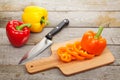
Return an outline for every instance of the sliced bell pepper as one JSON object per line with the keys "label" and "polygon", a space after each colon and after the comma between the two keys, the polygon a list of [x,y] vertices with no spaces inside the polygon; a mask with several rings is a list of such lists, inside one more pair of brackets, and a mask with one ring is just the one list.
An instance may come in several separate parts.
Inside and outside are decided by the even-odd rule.
{"label": "sliced bell pepper", "polygon": [[80,55],[86,58],[86,59],[90,59],[94,57],[96,55],[88,54],[86,51],[82,50],[81,43],[82,42],[78,42],[78,41],[74,43],[74,50]]}
{"label": "sliced bell pepper", "polygon": [[64,62],[70,62],[72,60],[71,55],[67,53],[64,53],[60,55],[60,59]]}
{"label": "sliced bell pepper", "polygon": [[[59,57],[64,56],[62,54],[66,53],[64,54],[68,53],[67,50],[67,48],[66,47],[61,47],[57,49],[57,53]],[[71,60],[76,60],[76,57],[72,55],[71,56]],[[63,60],[62,59],[62,61],[63,61]]]}
{"label": "sliced bell pepper", "polygon": [[62,53],[63,54],[67,52],[66,49],[66,47],[61,47],[57,49],[57,52],[60,57]]}
{"label": "sliced bell pepper", "polygon": [[85,58],[80,55],[76,52],[75,51],[73,45],[74,44],[68,44],[66,45],[67,49],[67,52],[73,56],[77,58],[76,59],[80,60],[84,60]]}

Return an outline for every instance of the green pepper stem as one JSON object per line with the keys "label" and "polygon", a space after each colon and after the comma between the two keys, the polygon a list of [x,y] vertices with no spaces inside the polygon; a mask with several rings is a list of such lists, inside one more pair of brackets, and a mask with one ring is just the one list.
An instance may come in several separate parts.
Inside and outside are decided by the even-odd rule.
{"label": "green pepper stem", "polygon": [[31,26],[31,24],[23,24],[21,25],[16,27],[16,30],[21,30],[25,27],[26,27],[30,28]]}
{"label": "green pepper stem", "polygon": [[103,27],[101,25],[98,30],[98,31],[94,37],[94,39],[99,39],[100,36],[103,30]]}
{"label": "green pepper stem", "polygon": [[43,22],[46,26],[47,25],[50,23],[48,21],[43,18],[45,17],[42,17],[40,23],[42,24]]}

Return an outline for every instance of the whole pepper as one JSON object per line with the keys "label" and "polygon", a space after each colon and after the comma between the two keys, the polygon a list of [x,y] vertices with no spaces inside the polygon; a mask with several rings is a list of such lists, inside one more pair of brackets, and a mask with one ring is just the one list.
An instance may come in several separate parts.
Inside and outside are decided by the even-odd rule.
{"label": "whole pepper", "polygon": [[24,23],[31,23],[32,25],[30,29],[31,32],[41,32],[43,29],[48,23],[47,18],[48,20],[48,13],[46,9],[41,7],[35,6],[27,6],[24,10],[23,14],[22,15],[22,19]]}
{"label": "whole pepper", "polygon": [[30,35],[30,31],[29,26],[30,28],[31,24],[22,24],[24,23],[17,20],[11,20],[13,21],[9,21],[7,24],[6,29],[6,33],[11,44],[16,47],[21,47],[22,46],[27,42]]}
{"label": "whole pepper", "polygon": [[100,36],[102,32],[103,28],[104,27],[99,27],[99,29],[97,33],[92,32],[94,31],[89,31],[84,34],[81,41],[81,45],[84,50],[91,54],[96,55],[100,55],[102,53],[106,46],[106,39],[104,38],[101,37],[103,36]]}

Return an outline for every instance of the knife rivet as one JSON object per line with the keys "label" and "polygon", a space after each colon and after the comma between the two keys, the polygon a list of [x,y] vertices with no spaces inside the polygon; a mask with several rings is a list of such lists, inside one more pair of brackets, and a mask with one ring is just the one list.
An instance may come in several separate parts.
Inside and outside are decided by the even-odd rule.
{"label": "knife rivet", "polygon": [[55,27],[58,29],[60,27]]}
{"label": "knife rivet", "polygon": [[66,22],[66,20],[63,21]]}

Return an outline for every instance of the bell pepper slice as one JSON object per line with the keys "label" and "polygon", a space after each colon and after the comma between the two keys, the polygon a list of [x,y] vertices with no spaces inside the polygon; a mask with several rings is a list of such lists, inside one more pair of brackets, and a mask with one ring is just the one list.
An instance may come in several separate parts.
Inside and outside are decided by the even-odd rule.
{"label": "bell pepper slice", "polygon": [[75,51],[80,55],[86,58],[86,59],[90,59],[94,57],[96,55],[88,54],[87,52],[83,50],[82,51],[81,42],[77,41],[76,41],[73,46]]}
{"label": "bell pepper slice", "polygon": [[[60,56],[65,53],[69,53],[67,52],[67,48],[65,47],[61,47],[57,49],[57,53],[59,57]],[[76,60],[76,57],[72,55],[71,54],[71,59],[74,60]]]}
{"label": "bell pepper slice", "polygon": [[72,60],[71,55],[67,53],[64,53],[60,55],[60,59],[64,62],[70,62]]}
{"label": "bell pepper slice", "polygon": [[61,55],[62,54],[67,53],[66,47],[61,47],[57,49],[57,53],[60,57]]}
{"label": "bell pepper slice", "polygon": [[80,60],[84,60],[86,58],[84,57],[83,57],[76,52],[74,50],[73,44],[68,44],[66,45],[67,49],[67,52],[72,55],[76,57],[76,59]]}

